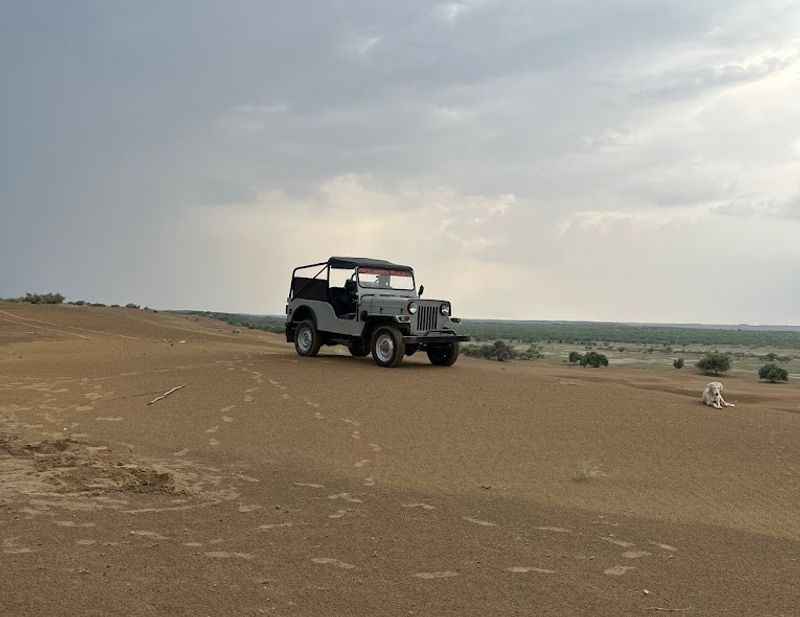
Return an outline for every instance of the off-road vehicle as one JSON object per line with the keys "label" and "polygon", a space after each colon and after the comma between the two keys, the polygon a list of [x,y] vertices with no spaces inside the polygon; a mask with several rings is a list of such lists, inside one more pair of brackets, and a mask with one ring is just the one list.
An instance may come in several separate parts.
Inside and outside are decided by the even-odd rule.
{"label": "off-road vehicle", "polygon": [[297,353],[302,356],[316,356],[322,345],[346,345],[353,356],[364,357],[371,353],[376,364],[383,367],[399,366],[404,356],[425,350],[432,364],[451,367],[459,356],[459,343],[470,339],[455,332],[454,325],[461,321],[451,316],[452,304],[443,300],[421,299],[424,286],[417,291],[413,268],[378,259],[339,257],[331,257],[327,261],[298,267],[293,270],[286,310],[286,340],[294,343]]}

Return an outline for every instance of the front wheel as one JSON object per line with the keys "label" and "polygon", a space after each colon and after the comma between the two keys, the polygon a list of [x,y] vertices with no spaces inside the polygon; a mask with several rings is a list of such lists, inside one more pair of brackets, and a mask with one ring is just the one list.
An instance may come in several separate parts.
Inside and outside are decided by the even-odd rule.
{"label": "front wheel", "polygon": [[371,350],[373,358],[376,364],[382,367],[395,367],[400,364],[405,354],[405,344],[402,334],[396,327],[390,326],[385,326],[377,329],[373,335],[371,343]]}
{"label": "front wheel", "polygon": [[459,342],[455,341],[456,342],[430,348],[427,350],[427,354],[431,363],[438,366],[452,366],[458,358],[460,349]]}
{"label": "front wheel", "polygon": [[322,341],[319,333],[316,329],[312,321],[307,320],[299,323],[296,327],[294,341],[297,354],[301,356],[315,356],[318,354]]}

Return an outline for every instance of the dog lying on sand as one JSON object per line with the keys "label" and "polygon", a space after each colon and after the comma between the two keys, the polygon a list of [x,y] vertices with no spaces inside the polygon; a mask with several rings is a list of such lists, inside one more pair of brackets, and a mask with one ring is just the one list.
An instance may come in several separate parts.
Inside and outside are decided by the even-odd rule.
{"label": "dog lying on sand", "polygon": [[702,398],[705,405],[720,409],[723,407],[735,407],[735,404],[726,402],[722,396],[722,392],[724,388],[722,382],[711,382],[705,386]]}

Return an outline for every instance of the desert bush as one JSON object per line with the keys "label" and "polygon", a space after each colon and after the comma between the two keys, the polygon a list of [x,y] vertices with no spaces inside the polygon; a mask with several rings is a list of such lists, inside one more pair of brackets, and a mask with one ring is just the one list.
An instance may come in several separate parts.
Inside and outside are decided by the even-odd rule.
{"label": "desert bush", "polygon": [[103,303],[99,303],[95,302],[97,303],[89,303],[88,306],[93,307],[106,307],[107,305]]}
{"label": "desert bush", "polygon": [[704,357],[699,360],[696,365],[699,370],[705,374],[718,376],[719,375],[730,370],[732,364],[729,355],[715,351],[706,353]]}
{"label": "desert bush", "polygon": [[775,352],[771,352],[769,353],[768,353],[764,356],[766,360],[770,363],[773,363],[778,360],[778,356]]}
{"label": "desert bush", "polygon": [[780,381],[788,381],[788,371],[774,363],[770,363],[763,366],[759,371],[759,378],[762,380],[768,381],[772,383],[776,383]]}
{"label": "desert bush", "polygon": [[576,351],[572,351],[569,355],[568,359],[571,364],[573,364],[580,363],[583,357],[584,356],[580,353]]}
{"label": "desert bush", "polygon": [[61,293],[48,293],[44,294],[34,293],[27,292],[24,298],[17,299],[18,301],[33,304],[61,304],[64,302],[65,298]]}
{"label": "desert bush", "polygon": [[601,366],[608,366],[609,362],[607,357],[603,354],[598,353],[593,351],[584,355],[580,361],[581,366],[585,367],[590,366],[594,368],[598,368]]}
{"label": "desert bush", "polygon": [[519,359],[524,360],[532,360],[544,358],[544,355],[539,347],[535,344],[531,344],[526,350],[518,353],[516,355]]}
{"label": "desert bush", "polygon": [[136,304],[131,302],[125,305],[125,308],[134,309],[140,309],[140,305]]}
{"label": "desert bush", "polygon": [[678,358],[674,360],[673,365],[675,369],[681,369],[685,366],[685,362],[683,358]]}

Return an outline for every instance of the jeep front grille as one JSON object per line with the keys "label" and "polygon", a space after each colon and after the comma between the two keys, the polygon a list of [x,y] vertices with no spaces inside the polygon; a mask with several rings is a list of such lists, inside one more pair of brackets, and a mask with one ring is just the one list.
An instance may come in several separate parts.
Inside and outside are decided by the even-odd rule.
{"label": "jeep front grille", "polygon": [[424,304],[420,304],[418,307],[416,327],[417,331],[424,332],[436,329],[439,310],[438,305]]}

